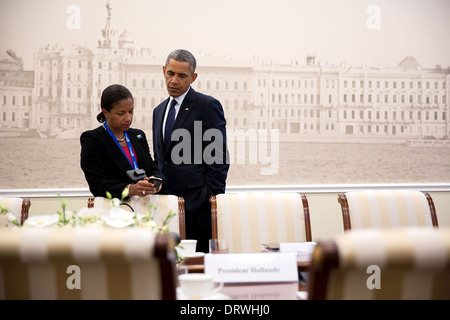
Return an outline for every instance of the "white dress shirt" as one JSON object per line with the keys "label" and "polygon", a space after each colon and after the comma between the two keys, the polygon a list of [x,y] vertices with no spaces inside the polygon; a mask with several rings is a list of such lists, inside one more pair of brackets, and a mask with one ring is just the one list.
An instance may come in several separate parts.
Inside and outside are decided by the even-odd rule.
{"label": "white dress shirt", "polygon": [[[184,99],[188,92],[189,92],[190,88],[185,92],[185,93],[180,96],[176,98],[170,97],[168,104],[169,107],[173,99],[174,99],[178,102],[177,103],[175,106],[175,121],[177,116],[181,105]],[[170,107],[168,108],[166,108],[164,117],[162,130],[163,138],[164,140],[165,131],[165,127],[168,114]]]}

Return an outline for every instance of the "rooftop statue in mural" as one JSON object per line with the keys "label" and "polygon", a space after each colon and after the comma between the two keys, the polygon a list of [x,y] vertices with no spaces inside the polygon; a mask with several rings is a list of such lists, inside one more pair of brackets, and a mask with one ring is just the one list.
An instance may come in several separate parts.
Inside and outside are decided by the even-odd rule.
{"label": "rooftop statue in mural", "polygon": [[23,61],[22,57],[17,56],[17,54],[12,50],[9,49],[4,51],[2,49],[0,52],[0,70],[23,70]]}

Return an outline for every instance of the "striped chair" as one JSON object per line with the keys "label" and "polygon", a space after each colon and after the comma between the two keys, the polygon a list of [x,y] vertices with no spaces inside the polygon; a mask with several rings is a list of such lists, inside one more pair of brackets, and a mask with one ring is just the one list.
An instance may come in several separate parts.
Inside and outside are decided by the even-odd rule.
{"label": "striped chair", "polygon": [[140,228],[113,229],[103,228],[65,228],[5,229],[0,232],[0,299],[27,300],[31,299],[50,300],[80,300],[150,299],[155,300],[165,299],[171,300],[176,298],[175,289],[175,273],[174,246],[172,238],[166,234],[156,234]]}
{"label": "striped chair", "polygon": [[364,228],[384,228],[406,226],[430,226],[438,227],[438,223],[435,208],[431,196],[427,193],[415,190],[371,190],[367,191],[356,191],[338,194],[338,202],[340,203],[343,217],[344,230]]}
{"label": "striped chair", "polygon": [[[156,194],[154,195],[148,195],[144,197],[130,197],[125,203],[127,204],[123,208],[132,210],[138,214],[144,214],[148,212],[150,204],[153,206],[151,212],[155,214],[155,222],[160,226],[166,217],[170,210],[177,213],[178,219],[176,218],[172,219],[169,225],[169,230],[180,234],[181,239],[185,239],[185,219],[184,198],[180,196],[170,195],[162,195]],[[110,199],[102,197],[88,198],[88,208],[92,208],[94,207],[104,209],[110,209],[112,204]]]}
{"label": "striped chair", "polygon": [[264,243],[299,242],[312,241],[308,201],[306,195],[292,192],[241,192],[220,194],[210,198],[212,219],[212,237],[229,241],[229,253],[247,253],[260,252]]}
{"label": "striped chair", "polygon": [[9,211],[11,213],[16,217],[16,220],[19,225],[23,225],[24,221],[28,218],[29,214],[29,211],[31,204],[30,200],[18,197],[1,197],[0,195],[0,204],[4,205]]}
{"label": "striped chair", "polygon": [[308,292],[308,299],[350,300],[450,300],[450,228],[401,227],[388,229],[370,229],[350,230],[339,236],[335,240],[327,242],[319,242],[315,248],[310,269]]}

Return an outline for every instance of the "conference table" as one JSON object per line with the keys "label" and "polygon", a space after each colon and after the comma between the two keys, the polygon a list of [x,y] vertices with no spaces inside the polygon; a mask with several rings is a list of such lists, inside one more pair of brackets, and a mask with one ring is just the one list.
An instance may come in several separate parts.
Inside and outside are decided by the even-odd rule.
{"label": "conference table", "polygon": [[[297,261],[297,267],[299,274],[299,282],[280,282],[248,283],[226,283],[221,291],[226,299],[235,300],[302,300],[307,298],[307,282],[302,279],[301,273],[308,272],[310,265],[310,261]],[[204,262],[204,256],[195,256],[197,257],[186,258],[182,264],[182,266],[187,266],[187,273],[202,273],[205,271]],[[220,295],[217,299],[221,299]]]}

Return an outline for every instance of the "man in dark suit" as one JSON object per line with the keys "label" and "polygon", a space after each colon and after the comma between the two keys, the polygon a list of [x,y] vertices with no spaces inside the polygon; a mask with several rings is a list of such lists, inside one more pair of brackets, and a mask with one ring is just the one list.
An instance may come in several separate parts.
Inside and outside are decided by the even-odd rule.
{"label": "man in dark suit", "polygon": [[162,193],[183,196],[185,200],[186,220],[186,238],[197,239],[197,252],[209,252],[208,241],[212,236],[211,223],[211,209],[209,201],[210,196],[225,192],[226,180],[229,167],[227,156],[226,137],[226,123],[222,106],[218,100],[212,97],[195,91],[191,85],[197,78],[195,57],[189,52],[185,50],[174,50],[167,58],[163,71],[167,89],[170,97],[157,106],[153,113],[153,141],[154,157],[159,169],[166,177],[167,183],[163,185]]}

